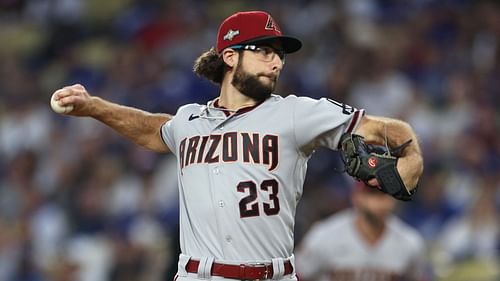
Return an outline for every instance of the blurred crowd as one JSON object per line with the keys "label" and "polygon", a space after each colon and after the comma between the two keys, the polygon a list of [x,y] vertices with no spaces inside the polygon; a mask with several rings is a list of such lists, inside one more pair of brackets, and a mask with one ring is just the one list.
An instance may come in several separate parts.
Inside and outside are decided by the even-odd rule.
{"label": "blurred crowd", "polygon": [[[414,202],[398,204],[397,215],[418,230],[425,238],[429,260],[429,280],[499,280],[500,243],[500,4],[496,1],[450,0],[351,0],[336,1],[290,0],[286,1],[114,0],[0,0],[0,281],[87,281],[170,280],[175,272],[178,250],[178,207],[176,166],[174,156],[151,153],[126,141],[108,128],[91,119],[59,116],[50,110],[49,102],[52,92],[65,85],[81,83],[94,95],[150,111],[174,113],[180,105],[193,102],[204,103],[218,95],[218,88],[192,74],[192,65],[197,56],[214,45],[218,26],[225,17],[238,10],[264,10],[271,13],[284,31],[304,40],[303,50],[288,57],[279,84],[278,93],[331,98],[365,109],[370,114],[400,118],[409,122],[419,136],[425,159],[425,170]],[[352,181],[343,174],[338,153],[320,150],[311,159],[303,197],[297,213],[296,238],[297,244],[313,223],[350,205],[348,192]]]}

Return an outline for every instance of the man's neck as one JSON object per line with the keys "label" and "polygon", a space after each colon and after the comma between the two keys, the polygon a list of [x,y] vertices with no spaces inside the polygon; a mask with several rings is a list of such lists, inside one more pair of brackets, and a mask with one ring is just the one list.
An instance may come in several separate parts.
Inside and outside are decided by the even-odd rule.
{"label": "man's neck", "polygon": [[362,216],[359,213],[355,220],[355,225],[362,238],[370,245],[375,245],[381,239],[383,235],[385,230],[385,226],[386,226],[384,222],[378,222],[370,221]]}

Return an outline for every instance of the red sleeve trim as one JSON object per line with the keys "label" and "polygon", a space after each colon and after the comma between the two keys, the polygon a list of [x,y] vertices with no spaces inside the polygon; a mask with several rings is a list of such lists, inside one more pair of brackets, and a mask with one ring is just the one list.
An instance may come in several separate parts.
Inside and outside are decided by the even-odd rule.
{"label": "red sleeve trim", "polygon": [[361,119],[361,117],[363,117],[365,112],[363,111],[365,110],[357,110],[359,111],[355,111],[352,118],[347,130],[345,131],[351,134],[354,130],[358,125]]}

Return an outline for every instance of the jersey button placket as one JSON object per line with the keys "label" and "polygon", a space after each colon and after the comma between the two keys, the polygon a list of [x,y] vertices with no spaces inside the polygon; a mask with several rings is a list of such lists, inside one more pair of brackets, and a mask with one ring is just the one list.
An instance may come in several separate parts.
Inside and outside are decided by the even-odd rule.
{"label": "jersey button placket", "polygon": [[221,169],[218,167],[214,167],[213,172],[215,175],[219,175],[221,173]]}
{"label": "jersey button placket", "polygon": [[[217,207],[218,212],[217,217],[222,218],[226,216],[226,212],[228,211],[226,207],[226,202],[222,199],[226,198],[221,194],[219,189],[214,188],[213,192],[214,192],[213,196],[218,199],[214,203]],[[213,186],[218,186],[222,184],[221,182],[222,178],[219,176],[223,173],[221,166],[217,165],[214,165],[210,167],[211,174],[210,178],[213,183]],[[224,252],[227,246],[231,245],[233,239],[231,235],[229,235],[225,226],[221,224],[217,224],[219,225],[219,233],[223,234],[222,251]]]}

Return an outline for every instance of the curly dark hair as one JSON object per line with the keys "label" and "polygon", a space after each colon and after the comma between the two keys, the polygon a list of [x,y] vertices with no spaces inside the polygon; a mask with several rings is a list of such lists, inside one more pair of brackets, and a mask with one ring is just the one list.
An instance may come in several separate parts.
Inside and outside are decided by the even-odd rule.
{"label": "curly dark hair", "polygon": [[216,52],[213,46],[211,49],[201,54],[195,61],[193,66],[193,70],[198,76],[206,79],[220,86],[222,82],[227,66],[224,62],[220,55]]}

